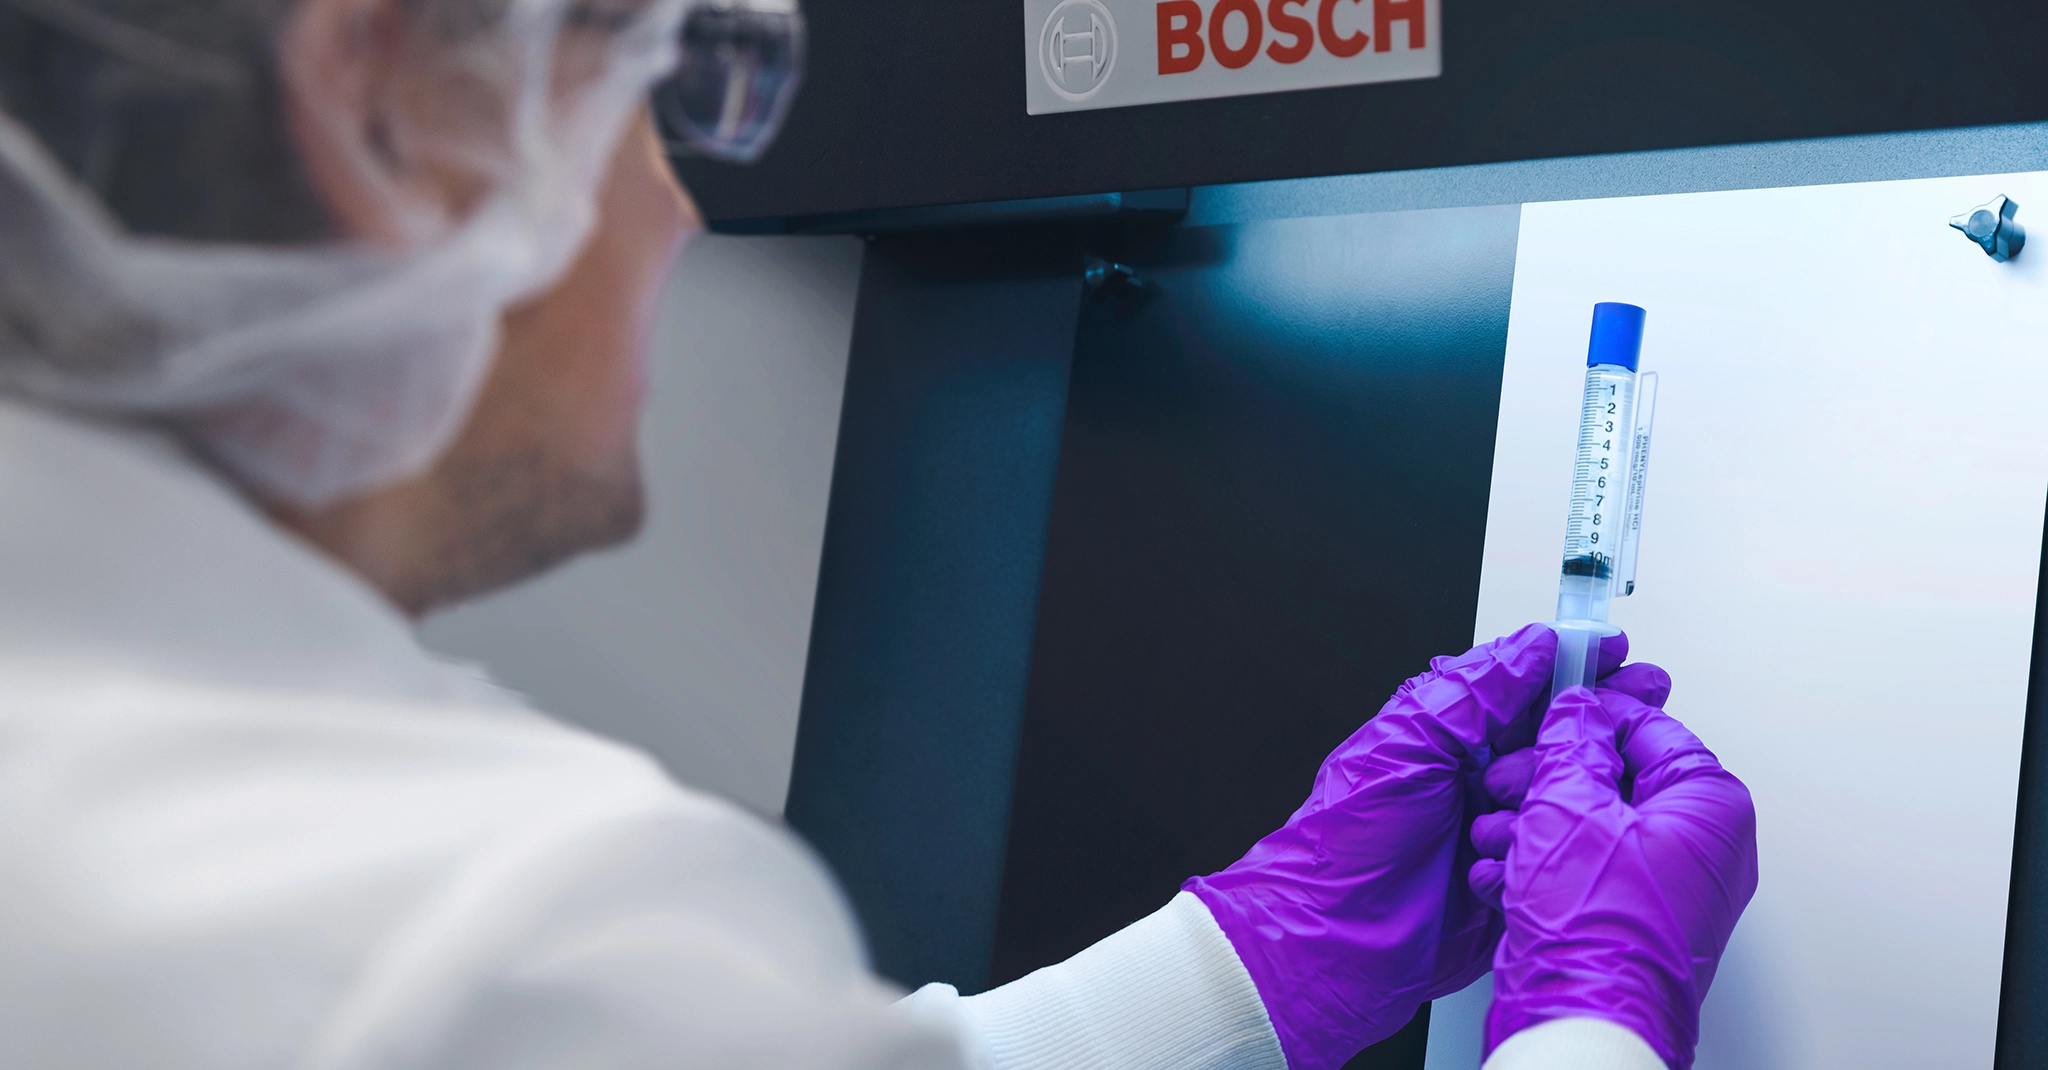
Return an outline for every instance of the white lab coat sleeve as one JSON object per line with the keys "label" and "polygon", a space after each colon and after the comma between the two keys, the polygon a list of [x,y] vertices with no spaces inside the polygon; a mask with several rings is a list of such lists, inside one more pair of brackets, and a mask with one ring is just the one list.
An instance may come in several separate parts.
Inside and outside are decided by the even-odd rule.
{"label": "white lab coat sleeve", "polygon": [[900,1013],[891,1004],[898,990],[866,981],[817,987],[795,982],[776,964],[764,961],[746,937],[683,914],[651,913],[621,918],[528,960],[496,980],[439,1057],[418,1064],[438,1070],[749,1070],[770,1067],[792,1070],[974,1070],[969,1039],[941,1024]]}
{"label": "white lab coat sleeve", "polygon": [[[905,1013],[895,1006],[902,993],[868,971],[850,912],[821,865],[793,836],[712,799],[627,787],[615,805],[572,802],[585,808],[482,846],[454,878],[443,882],[378,950],[296,1070],[971,1070],[972,1038],[938,1020]],[[590,794],[614,790],[594,781]]]}
{"label": "white lab coat sleeve", "polygon": [[1485,1062],[1481,1070],[1666,1070],[1666,1064],[1640,1036],[1626,1027],[1601,1019],[1578,1017],[1551,1020],[1518,1032],[1501,1044]]}
{"label": "white lab coat sleeve", "polygon": [[1061,962],[979,995],[963,998],[949,985],[928,985],[903,1001],[904,1008],[918,1015],[961,1022],[979,1039],[980,1057],[999,1070],[1287,1070],[1284,1055],[1251,978],[1204,904],[1182,891],[1163,908]]}

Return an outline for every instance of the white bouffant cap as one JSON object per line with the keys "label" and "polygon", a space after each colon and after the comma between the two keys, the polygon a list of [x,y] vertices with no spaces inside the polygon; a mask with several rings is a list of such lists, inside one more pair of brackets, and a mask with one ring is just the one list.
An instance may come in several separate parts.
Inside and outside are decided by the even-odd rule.
{"label": "white bouffant cap", "polygon": [[[300,506],[323,505],[421,472],[457,434],[489,366],[502,310],[559,279],[592,227],[598,185],[617,141],[649,87],[672,67],[684,0],[392,0],[377,28],[383,53],[405,68],[375,105],[377,130],[359,159],[339,160],[393,226],[373,242],[340,236],[295,160],[287,124],[346,123],[345,104],[298,91],[288,118],[283,101],[296,13],[315,4],[290,0],[0,0],[0,390],[69,409],[171,422],[256,495]],[[387,157],[442,177],[463,196],[431,198],[378,180]]]}

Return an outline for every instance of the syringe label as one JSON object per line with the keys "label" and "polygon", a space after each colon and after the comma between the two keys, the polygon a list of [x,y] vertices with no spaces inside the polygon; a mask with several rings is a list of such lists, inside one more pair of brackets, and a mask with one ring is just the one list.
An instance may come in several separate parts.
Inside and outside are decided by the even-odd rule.
{"label": "syringe label", "polygon": [[1626,597],[1634,594],[1637,563],[1639,555],[1647,469],[1655,412],[1658,378],[1656,372],[1645,372],[1637,376],[1634,406],[1634,434],[1631,441],[1627,490],[1627,506],[1616,565],[1616,597]]}

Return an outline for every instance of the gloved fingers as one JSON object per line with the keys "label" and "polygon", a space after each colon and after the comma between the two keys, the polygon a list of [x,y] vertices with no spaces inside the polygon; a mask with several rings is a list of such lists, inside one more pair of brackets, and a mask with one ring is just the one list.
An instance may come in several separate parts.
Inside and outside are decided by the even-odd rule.
{"label": "gloved fingers", "polygon": [[[1549,630],[1547,625],[1531,623],[1498,638],[1477,644],[1460,654],[1436,656],[1430,659],[1428,670],[1409,680],[1404,687],[1420,683],[1477,664],[1483,664],[1491,657],[1508,650],[1520,648],[1529,640],[1536,638],[1536,629]],[[1549,648],[1550,656],[1554,656],[1555,644],[1554,639]]]}
{"label": "gloved fingers", "polygon": [[1488,796],[1496,803],[1512,809],[1520,806],[1526,794],[1535,771],[1538,756],[1533,746],[1496,757],[1488,766],[1483,775],[1483,782]]}
{"label": "gloved fingers", "polygon": [[1385,732],[1407,727],[1432,738],[1438,750],[1455,751],[1459,760],[1475,760],[1479,750],[1493,746],[1496,740],[1534,723],[1551,676],[1557,642],[1555,633],[1546,625],[1532,624],[1454,657],[1433,659],[1431,671],[1405,682],[1376,718],[1386,720]]}
{"label": "gloved fingers", "polygon": [[1714,754],[1690,730],[1663,710],[1647,705],[1629,694],[1603,689],[1595,693],[1615,724],[1616,746],[1623,758],[1625,775],[1635,781],[1631,801],[1638,805],[1691,778],[1725,772]]}
{"label": "gloved fingers", "polygon": [[1515,823],[1518,814],[1514,811],[1500,811],[1495,813],[1481,816],[1474,821],[1470,835],[1473,846],[1481,858],[1501,860],[1505,859],[1507,851],[1512,842]]}
{"label": "gloved fingers", "polygon": [[[1625,770],[1617,742],[1617,717],[1590,688],[1574,687],[1560,693],[1551,705],[1536,743],[1537,765],[1521,809],[1525,814],[1540,803],[1574,812],[1583,812],[1619,799],[1618,787]],[[1625,702],[1634,702],[1626,696],[1616,696]]]}
{"label": "gloved fingers", "polygon": [[1537,696],[1521,714],[1511,719],[1499,729],[1492,741],[1491,752],[1497,755],[1525,750],[1533,746],[1542,719],[1540,710],[1545,696]]}
{"label": "gloved fingers", "polygon": [[1603,637],[1600,643],[1595,675],[1596,679],[1605,677],[1617,671],[1625,662],[1630,648],[1630,644],[1625,632]]}
{"label": "gloved fingers", "polygon": [[[1461,762],[1474,763],[1489,749],[1497,753],[1526,748],[1536,736],[1556,654],[1557,636],[1548,625],[1530,624],[1509,635],[1474,647],[1460,656],[1432,658],[1430,671],[1404,682],[1374,720],[1382,723],[1369,734],[1380,735],[1410,731],[1432,738],[1435,749]],[[1623,674],[1620,668],[1630,647],[1626,634],[1618,634],[1601,639],[1599,670],[1607,676],[1620,676],[1623,690],[1647,688],[1652,695],[1661,671]]]}
{"label": "gloved fingers", "polygon": [[1638,778],[1639,785],[1646,789],[1659,772],[1681,758],[1697,756],[1718,766],[1718,762],[1700,739],[1680,722],[1664,711],[1642,703],[1632,696],[1617,692],[1606,692],[1600,696],[1603,704],[1615,717],[1617,728],[1617,743],[1629,772]]}
{"label": "gloved fingers", "polygon": [[[1483,779],[1487,793],[1496,803],[1509,808],[1518,808],[1525,797],[1536,766],[1537,754],[1532,746],[1498,755],[1487,767]],[[1670,692],[1671,684],[1669,674],[1653,664],[1637,663],[1611,672],[1599,682],[1600,689],[1618,691],[1648,706],[1659,706]],[[1603,638],[1603,665],[1610,647],[1620,656],[1625,656],[1628,647],[1625,634]]]}
{"label": "gloved fingers", "polygon": [[1470,888],[1466,878],[1475,859],[1465,850],[1460,852],[1454,867],[1447,875],[1454,887],[1448,888],[1444,906],[1443,933],[1438,944],[1436,966],[1426,998],[1436,999],[1464,989],[1491,969],[1495,951],[1505,927],[1505,919],[1499,911],[1483,901]]}
{"label": "gloved fingers", "polygon": [[1629,695],[1645,705],[1662,709],[1667,703],[1673,684],[1668,673],[1660,667],[1650,663],[1633,663],[1601,676],[1596,685],[1597,689],[1617,691]]}
{"label": "gloved fingers", "polygon": [[[1499,754],[1522,750],[1534,744],[1541,721],[1541,707],[1548,698],[1547,689],[1540,689],[1521,716],[1512,719],[1499,730],[1491,741],[1493,752]],[[1628,671],[1623,665],[1630,648],[1629,640],[1624,632],[1601,638],[1598,673],[1601,678]],[[1635,674],[1623,675],[1624,689],[1628,691]]]}
{"label": "gloved fingers", "polygon": [[1468,873],[1467,882],[1474,894],[1494,910],[1502,910],[1505,881],[1505,862],[1494,859],[1481,859],[1473,864]]}
{"label": "gloved fingers", "polygon": [[1498,664],[1518,666],[1539,662],[1546,671],[1555,655],[1556,634],[1545,624],[1531,623],[1503,636],[1474,646],[1463,653],[1432,658],[1427,671],[1407,681],[1401,690],[1406,691],[1433,680],[1449,677],[1467,679]]}
{"label": "gloved fingers", "polygon": [[1460,776],[1460,784],[1462,799],[1462,813],[1467,816],[1489,813],[1501,808],[1494,801],[1484,781],[1484,769],[1469,769]]}

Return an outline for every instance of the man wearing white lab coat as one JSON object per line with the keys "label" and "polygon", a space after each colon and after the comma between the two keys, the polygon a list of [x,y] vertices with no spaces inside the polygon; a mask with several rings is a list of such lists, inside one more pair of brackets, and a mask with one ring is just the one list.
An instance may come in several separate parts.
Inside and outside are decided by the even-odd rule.
{"label": "man wearing white lab coat", "polygon": [[[1294,1022],[1202,898],[1188,892],[1072,960],[977,997],[934,985],[907,998],[867,971],[855,923],[821,864],[786,830],[669,780],[644,755],[555,722],[482,674],[421,649],[412,618],[633,534],[642,508],[634,448],[646,320],[668,262],[698,222],[639,103],[650,75],[666,69],[678,4],[459,1],[312,0],[266,5],[0,0],[0,37],[40,56],[0,81],[0,737],[0,1065],[28,1068],[300,1068],[318,1070],[616,1067],[1279,1067],[1332,1065],[1374,1032],[1319,1004]],[[71,145],[65,94],[114,69],[187,109],[190,160],[123,156],[149,119],[90,112],[99,147]],[[1489,1066],[1653,1068],[1664,1063],[1636,1032],[1598,1016],[1559,1015],[1500,1044]],[[476,11],[497,11],[515,45],[539,34],[538,65],[477,64]],[[121,180],[146,163],[162,186],[202,173],[190,211]],[[1425,993],[1367,987],[1375,1013],[1403,1022]],[[476,135],[476,116],[520,107],[539,117]],[[1482,925],[1459,984],[1490,954],[1498,917]],[[251,68],[233,65],[252,40],[275,53]]]}

